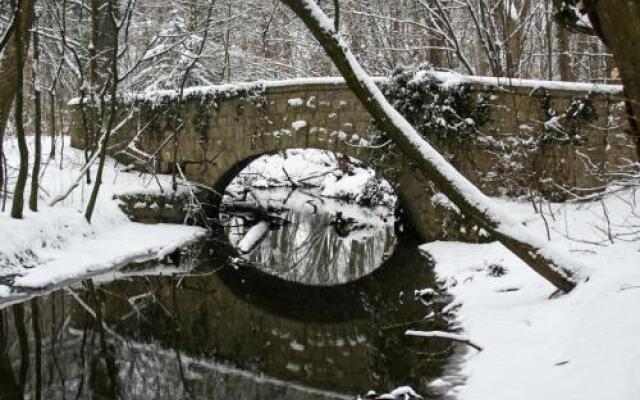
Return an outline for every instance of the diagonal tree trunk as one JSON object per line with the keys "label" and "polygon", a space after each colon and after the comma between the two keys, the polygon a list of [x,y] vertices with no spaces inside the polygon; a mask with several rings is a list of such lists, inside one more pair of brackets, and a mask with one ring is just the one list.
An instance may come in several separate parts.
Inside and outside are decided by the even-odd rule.
{"label": "diagonal tree trunk", "polygon": [[573,267],[578,264],[567,255],[551,248],[548,242],[528,232],[523,225],[497,206],[476,187],[456,170],[432,147],[415,130],[387,101],[375,83],[363,69],[344,41],[335,31],[332,22],[313,0],[280,0],[286,5],[300,18],[326,51],[354,93],[386,133],[398,146],[404,154],[416,162],[417,166],[427,179],[431,180],[463,213],[472,218],[483,228],[494,235],[501,243],[519,257],[534,270],[557,288],[565,292],[570,291],[576,283]]}

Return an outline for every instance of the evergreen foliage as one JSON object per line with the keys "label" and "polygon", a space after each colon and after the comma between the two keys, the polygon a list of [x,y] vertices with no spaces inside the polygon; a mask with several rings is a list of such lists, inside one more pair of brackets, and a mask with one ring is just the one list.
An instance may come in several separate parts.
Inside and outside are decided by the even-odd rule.
{"label": "evergreen foliage", "polygon": [[417,67],[400,67],[395,70],[389,82],[382,85],[382,91],[393,106],[425,137],[435,137],[441,139],[467,140],[476,136],[478,129],[490,120],[490,102],[492,91],[484,88],[481,93],[474,93],[472,85],[467,83],[461,83],[443,82],[429,72],[434,69],[426,63]]}

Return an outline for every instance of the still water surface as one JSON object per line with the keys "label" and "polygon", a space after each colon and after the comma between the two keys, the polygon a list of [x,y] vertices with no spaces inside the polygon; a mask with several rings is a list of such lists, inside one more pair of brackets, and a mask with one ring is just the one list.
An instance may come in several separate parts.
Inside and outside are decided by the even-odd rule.
{"label": "still water surface", "polygon": [[[406,329],[448,329],[443,319],[423,320],[430,310],[414,298],[414,290],[436,286],[431,266],[417,250],[418,241],[410,234],[395,238],[393,214],[326,201],[309,207],[307,195],[294,194],[296,200],[277,210],[262,207],[267,213],[250,211],[251,207],[229,207],[222,217],[227,229],[205,245],[207,257],[194,264],[184,255],[180,266],[134,266],[73,285],[0,311],[0,398],[35,398],[39,391],[42,398],[211,399],[351,399],[372,389],[382,392],[407,384],[426,397],[433,394],[426,384],[444,374],[455,348],[451,343],[403,336]],[[266,217],[270,225],[247,252],[237,252],[238,243]],[[236,252],[221,244],[223,238],[236,245]],[[343,211],[339,218],[350,223],[336,222],[336,212]],[[274,192],[267,196],[283,196]]]}

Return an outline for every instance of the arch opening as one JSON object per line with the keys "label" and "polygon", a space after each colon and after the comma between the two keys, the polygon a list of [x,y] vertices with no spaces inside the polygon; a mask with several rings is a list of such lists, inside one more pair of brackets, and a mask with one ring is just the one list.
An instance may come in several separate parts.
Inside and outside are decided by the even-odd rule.
{"label": "arch opening", "polygon": [[327,286],[344,284],[368,275],[378,268],[392,255],[398,241],[398,197],[392,185],[377,172],[358,160],[343,154],[323,149],[286,149],[276,153],[254,155],[234,165],[215,185],[218,192],[223,193],[218,210],[225,237],[236,251],[238,263],[251,266],[282,279],[306,285]]}

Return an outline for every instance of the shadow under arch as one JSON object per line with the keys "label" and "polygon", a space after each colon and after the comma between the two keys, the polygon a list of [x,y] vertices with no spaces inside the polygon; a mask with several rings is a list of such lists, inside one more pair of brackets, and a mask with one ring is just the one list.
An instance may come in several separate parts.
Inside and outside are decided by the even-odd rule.
{"label": "shadow under arch", "polygon": [[[404,291],[412,299],[413,294],[410,290],[435,286],[435,278],[430,264],[420,253],[416,235],[403,235],[391,256],[372,272],[355,280],[337,285],[325,286],[310,285],[286,280],[271,274],[264,272],[253,266],[242,266],[238,268],[226,267],[217,272],[218,278],[236,297],[256,307],[261,308],[273,315],[304,322],[333,323],[370,318],[371,308],[382,309],[393,306],[380,303],[398,299],[398,293]],[[425,281],[416,282],[415,276],[428,277]]]}
{"label": "shadow under arch", "polygon": [[[410,223],[402,218],[402,199],[399,199],[396,214],[403,226],[403,230],[396,229],[397,244],[392,254],[370,272],[356,279],[344,283],[321,286],[296,282],[284,279],[253,266],[225,267],[217,272],[217,277],[235,296],[252,305],[263,309],[272,314],[299,321],[329,323],[368,318],[373,303],[396,297],[398,291],[415,286],[414,276],[423,276],[425,269],[430,269],[428,262],[419,253],[420,238]],[[236,176],[254,161],[264,155],[274,154],[278,151],[265,151],[250,156],[236,163],[221,175],[213,187],[217,194],[211,212],[218,214],[222,201],[222,196],[226,188]],[[226,253],[228,258],[239,257],[238,252],[231,244],[221,228],[217,235],[223,238],[223,243],[216,244],[216,253]],[[431,270],[429,282],[422,282],[422,287],[435,285]],[[386,180],[384,174],[379,174]]]}

